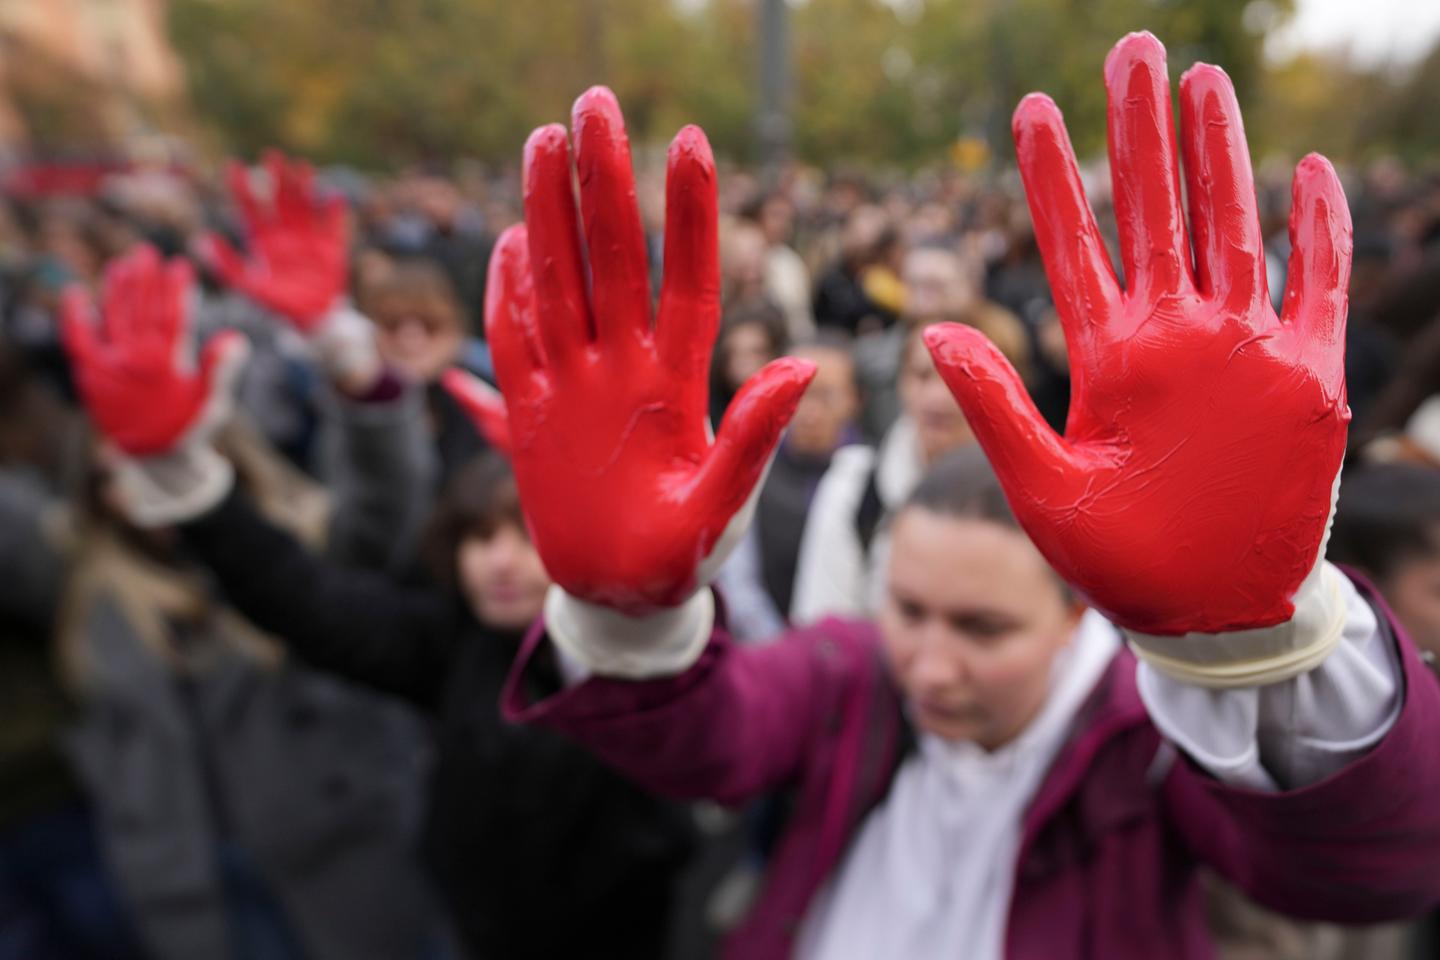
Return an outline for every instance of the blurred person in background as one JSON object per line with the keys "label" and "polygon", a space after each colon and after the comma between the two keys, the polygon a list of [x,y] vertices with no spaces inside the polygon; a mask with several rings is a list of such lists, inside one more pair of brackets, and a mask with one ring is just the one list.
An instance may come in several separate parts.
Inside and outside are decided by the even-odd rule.
{"label": "blurred person in background", "polygon": [[754,521],[747,535],[721,570],[717,582],[725,598],[734,634],[745,643],[771,640],[786,629],[794,592],[802,537],[821,481],[839,450],[860,440],[856,420],[862,405],[850,340],[835,331],[822,331],[814,338],[791,349],[789,355],[813,362],[817,373],[801,398],[789,428],[777,450],[758,497]]}
{"label": "blurred person in background", "polygon": [[791,616],[795,623],[811,623],[826,615],[872,611],[878,601],[889,513],[902,502],[927,465],[971,439],[963,417],[940,380],[919,334],[928,325],[944,321],[969,323],[988,335],[1022,373],[1027,370],[1028,346],[1023,326],[1011,313],[979,296],[977,272],[949,247],[922,246],[909,251],[904,260],[905,308],[899,325],[859,338],[854,351],[865,401],[862,419],[869,435],[881,437],[878,448],[850,447],[837,457],[819,489],[802,544]]}
{"label": "blurred person in background", "polygon": [[756,371],[775,358],[784,355],[789,345],[782,312],[771,301],[763,299],[743,301],[727,306],[722,316],[717,344],[711,361],[709,398],[711,423],[717,428],[740,386]]}
{"label": "blurred person in background", "polygon": [[[240,215],[247,249],[245,258],[221,235],[211,232],[196,245],[203,260],[238,298],[285,322],[265,326],[287,329],[303,353],[317,354],[344,368],[378,363],[421,390],[427,411],[427,428],[412,440],[430,439],[436,485],[487,444],[437,380],[446,366],[457,364],[486,373],[489,363],[487,348],[468,337],[467,319],[443,265],[421,257],[394,258],[369,247],[362,248],[353,266],[358,314],[347,307],[351,267],[349,216],[342,198],[321,188],[307,163],[291,163],[273,151],[256,172],[232,162],[227,173],[231,198]],[[321,435],[303,462],[329,484],[337,481],[329,473],[333,442]],[[368,333],[357,340],[356,324],[375,325],[373,348]],[[242,384],[242,407],[251,381],[248,369]],[[327,394],[322,393],[314,406],[323,407]],[[378,357],[369,357],[366,349],[378,350]]]}
{"label": "blurred person in background", "polygon": [[980,285],[980,268],[971,258],[960,255],[951,245],[932,245],[909,249],[904,258],[901,273],[904,291],[900,322],[891,327],[859,337],[856,344],[857,368],[867,401],[862,423],[869,438],[883,438],[901,411],[898,384],[905,346],[914,330],[939,322],[965,322],[989,336],[1024,376],[1030,371],[1029,347],[1024,326],[1012,313],[983,297]]}
{"label": "blurred person in background", "polygon": [[76,533],[67,500],[84,445],[84,430],[53,387],[29,369],[20,353],[5,344],[0,347],[0,803],[0,958],[7,960],[133,960],[140,957],[139,943],[102,855],[94,816],[64,755],[63,738],[74,719],[75,705],[56,676],[53,631]]}
{"label": "blurred person in background", "polygon": [[464,196],[456,184],[443,176],[426,171],[409,171],[394,184],[391,193],[393,209],[384,221],[385,233],[371,238],[390,254],[400,257],[422,257],[438,263],[447,275],[461,307],[466,328],[479,324],[483,317],[485,274],[493,240],[477,207]]}
{"label": "blurred person in background", "polygon": [[[780,305],[769,289],[767,273],[768,239],[760,226],[751,220],[732,217],[723,222],[720,233],[721,271],[721,300],[728,308],[751,307],[757,304],[768,304],[780,311]],[[789,335],[789,320],[782,311],[782,317]]]}
{"label": "blurred person in background", "polygon": [[794,248],[796,212],[793,204],[784,193],[777,191],[757,196],[743,212],[745,219],[756,224],[763,234],[766,245],[764,264],[765,290],[785,314],[787,331],[792,343],[804,342],[813,335],[816,327],[811,301],[812,285],[809,272],[804,260]]}
{"label": "blurred person in background", "polygon": [[360,308],[376,325],[381,357],[412,382],[424,386],[429,410],[430,433],[438,451],[441,480],[489,446],[440,383],[441,374],[454,364],[486,374],[489,365],[488,350],[470,338],[468,322],[444,270],[435,263],[424,259],[402,258],[376,267],[361,289]]}
{"label": "blurred person in background", "polygon": [[898,384],[901,415],[890,427],[878,448],[857,444],[838,450],[816,491],[800,546],[790,618],[795,625],[808,625],[828,616],[859,615],[875,612],[881,599],[891,517],[929,466],[953,450],[973,442],[973,434],[936,369],[921,335],[924,327],[912,327],[904,345]]}
{"label": "blurred person in background", "polygon": [[[209,423],[199,413],[167,441],[120,456],[120,468],[150,486],[190,553],[205,563],[243,616],[272,633],[302,662],[417,707],[436,720],[436,763],[425,824],[425,860],[453,913],[465,944],[477,956],[659,958],[664,945],[673,881],[690,848],[690,825],[684,809],[649,797],[557,734],[507,725],[497,713],[500,688],[525,628],[539,615],[549,581],[521,521],[515,484],[506,462],[493,452],[457,471],[444,489],[427,542],[437,588],[404,588],[386,577],[324,559],[268,517],[245,489],[228,481],[229,471],[210,445]],[[107,312],[111,335],[121,337],[109,359],[79,350],[76,363],[97,387],[85,397],[93,416],[118,437],[147,425],[142,385],[109,380],[145,342],[145,325],[161,319],[140,317],[131,333]],[[173,359],[152,377],[162,389],[185,383],[195,374]],[[156,356],[171,357],[190,334],[183,322],[148,336],[170,337]],[[123,310],[127,297],[118,288],[106,307]],[[210,397],[228,389],[223,380],[206,380]],[[357,748],[338,750],[337,760],[351,760]],[[395,778],[416,777],[412,771],[394,767]],[[142,273],[159,265],[137,263]]]}
{"label": "blurred person in background", "polygon": [[[1341,490],[1327,553],[1332,562],[1350,566],[1372,580],[1402,625],[1424,651],[1432,670],[1440,671],[1440,572],[1440,469],[1403,462],[1367,465],[1347,476]],[[1440,912],[1436,913],[1413,935],[1414,960],[1436,956],[1440,948]]]}
{"label": "blurred person in background", "polygon": [[1332,562],[1348,565],[1373,581],[1409,634],[1433,661],[1440,656],[1440,470],[1413,463],[1368,464],[1348,472],[1341,489],[1327,553]]}
{"label": "blurred person in background", "polygon": [[[1408,635],[1414,640],[1433,671],[1440,656],[1440,470],[1411,462],[1361,464],[1346,470],[1326,551],[1327,560],[1358,572],[1372,582]],[[1408,924],[1361,928],[1295,922],[1259,907],[1227,885],[1214,878],[1208,885],[1210,921],[1216,935],[1219,960],[1407,960],[1433,957],[1437,946],[1435,917],[1423,925]]]}
{"label": "blurred person in background", "polygon": [[[58,637],[68,679],[85,710],[70,740],[77,768],[100,814],[102,843],[148,947],[158,957],[430,959],[440,947],[443,925],[412,852],[421,805],[422,733],[409,711],[287,659],[278,644],[240,614],[175,533],[187,503],[213,495],[214,476],[175,460],[153,477],[138,472],[115,445],[98,443]],[[415,531],[404,529],[430,502],[427,469],[420,398],[383,367],[369,323],[352,311],[331,314],[307,345],[331,389],[337,430],[332,491],[323,490],[276,455],[255,432],[233,422],[221,440],[228,457],[222,479],[244,486],[273,521],[349,563],[382,565],[414,542]],[[143,247],[112,265],[105,288],[106,331],[97,330],[82,292],[67,294],[64,331],[80,395],[90,403],[116,382],[130,382],[141,394],[117,404],[99,401],[100,425],[140,409],[157,420],[184,414],[200,400],[157,379],[157,364],[198,365],[227,389],[203,405],[211,429],[227,418],[241,354],[235,333],[220,333],[200,355],[134,332],[191,326],[189,270],[178,260],[165,268],[153,248]],[[300,274],[316,282],[329,246],[307,246]],[[102,352],[121,359],[107,381],[87,363]],[[285,286],[298,264],[275,259],[267,276]],[[329,299],[342,288],[332,274]],[[286,318],[303,329],[299,312]]]}
{"label": "blurred person in background", "polygon": [[[899,241],[898,234],[882,207],[867,204],[856,207],[847,214],[840,234],[838,257],[820,272],[813,302],[815,321],[818,326],[836,328],[853,336],[882,329],[894,321],[899,305],[897,293],[889,279]],[[877,294],[885,301],[877,303]]]}

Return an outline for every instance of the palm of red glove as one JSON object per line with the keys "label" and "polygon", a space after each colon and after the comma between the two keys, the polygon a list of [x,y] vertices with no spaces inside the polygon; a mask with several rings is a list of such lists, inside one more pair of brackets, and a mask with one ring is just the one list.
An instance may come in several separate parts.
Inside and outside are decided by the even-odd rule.
{"label": "palm of red glove", "polygon": [[1272,626],[1293,616],[1292,596],[1318,560],[1350,421],[1343,372],[1346,299],[1351,247],[1349,214],[1329,162],[1312,154],[1296,170],[1291,227],[1293,251],[1282,317],[1270,307],[1253,181],[1239,110],[1229,79],[1217,68],[1199,64],[1181,79],[1182,116],[1194,270],[1182,212],[1164,50],[1150,34],[1133,34],[1119,43],[1106,61],[1111,165],[1127,288],[1121,291],[1085,197],[1062,119],[1052,100],[1031,94],[1016,111],[1014,126],[1022,178],[1071,357],[1072,405],[1063,439],[1044,425],[1009,363],[975,330],[946,325],[926,335],[936,361],[996,469],[1018,519],[1056,570],[1113,620],[1140,632],[1167,635]]}
{"label": "palm of red glove", "polygon": [[214,234],[206,236],[207,257],[223,282],[291,321],[304,334],[313,332],[345,292],[347,280],[348,232],[344,203],[340,198],[321,199],[316,192],[312,169],[302,161],[288,162],[277,152],[269,152],[264,160],[273,194],[267,204],[257,197],[245,166],[232,162],[227,172],[230,189],[242,215],[250,249],[249,259],[243,258],[226,241]]}
{"label": "palm of red glove", "polygon": [[758,481],[771,451],[814,370],[798,360],[775,361],[756,375],[735,400],[714,443],[709,440],[706,417],[707,371],[720,311],[715,172],[708,144],[699,128],[682,129],[669,150],[663,290],[652,328],[646,251],[620,108],[609,91],[595,87],[576,102],[573,121],[590,284],[582,256],[565,129],[557,124],[534,131],[525,149],[525,224],[503,234],[492,257],[486,308],[487,329],[508,414],[511,451],[524,510],[537,548],[554,580],[576,597],[634,614],[680,603],[699,585],[700,568]]}
{"label": "palm of red glove", "polygon": [[152,248],[145,247],[113,263],[105,273],[102,314],[97,324],[87,294],[80,288],[67,289],[62,304],[62,331],[77,387],[87,409],[105,437],[130,456],[162,455],[174,449],[201,420],[213,391],[218,363],[243,343],[238,334],[225,332],[211,339],[198,359],[185,353],[188,335],[185,313],[193,279],[190,264],[179,259],[166,264]]}

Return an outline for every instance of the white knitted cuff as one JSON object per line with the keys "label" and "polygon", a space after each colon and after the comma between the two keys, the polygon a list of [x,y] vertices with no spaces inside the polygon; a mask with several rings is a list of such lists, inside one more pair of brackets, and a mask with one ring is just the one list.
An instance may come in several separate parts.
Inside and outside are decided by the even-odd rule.
{"label": "white knitted cuff", "polygon": [[1184,683],[1211,688],[1255,687],[1278,683],[1314,669],[1330,655],[1342,637],[1346,618],[1346,605],[1341,587],[1345,576],[1328,562],[1320,561],[1305,580],[1293,600],[1295,611],[1291,619],[1277,626],[1215,634],[1189,633],[1182,636],[1155,636],[1127,629],[1122,630],[1135,654],[1156,671]]}
{"label": "white knitted cuff", "polygon": [[119,461],[114,474],[128,517],[136,526],[150,528],[174,525],[193,519],[212,509],[228,494],[235,480],[232,464],[207,444],[185,444],[168,454],[140,458],[124,457]]}
{"label": "white knitted cuff", "polygon": [[310,336],[308,341],[318,364],[332,381],[340,382],[361,380],[371,382],[380,375],[382,363],[376,343],[374,327],[370,320],[343,301],[328,313]]}
{"label": "white knitted cuff", "polygon": [[577,598],[553,585],[547,594],[544,613],[547,632],[559,651],[590,674],[629,679],[641,679],[678,675],[695,663],[707,644],[716,618],[713,594],[708,588],[699,590],[681,605],[636,618]]}

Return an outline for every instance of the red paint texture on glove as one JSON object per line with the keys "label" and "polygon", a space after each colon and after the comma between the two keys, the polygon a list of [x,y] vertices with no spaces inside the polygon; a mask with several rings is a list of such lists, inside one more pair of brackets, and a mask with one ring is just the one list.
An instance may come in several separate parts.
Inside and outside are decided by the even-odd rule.
{"label": "red paint texture on glove", "polygon": [[580,198],[577,212],[566,128],[556,124],[535,130],[524,148],[524,224],[505,231],[494,250],[487,289],[486,326],[508,415],[510,447],[523,506],[534,541],[554,581],[579,598],[636,615],[682,602],[699,586],[698,569],[748,498],[813,372],[813,365],[792,358],[775,361],[756,374],[737,395],[713,443],[707,429],[708,369],[720,312],[716,175],[709,145],[698,127],[682,129],[669,148],[663,283],[653,321],[645,240],[636,199],[629,147],[618,103],[609,89],[593,88],[576,101],[572,121]]}
{"label": "red paint texture on glove", "polygon": [[211,394],[220,361],[244,343],[236,332],[221,333],[208,342],[197,358],[185,355],[189,335],[186,309],[193,282],[191,266],[183,260],[165,261],[148,245],[112,263],[105,272],[102,311],[98,319],[85,291],[75,286],[65,292],[61,309],[62,332],[78,391],[89,413],[105,437],[126,453],[138,457],[171,452],[200,420]]}
{"label": "red paint texture on glove", "polygon": [[349,236],[343,199],[319,197],[311,167],[302,161],[289,161],[273,150],[263,158],[270,185],[270,196],[264,200],[257,195],[245,166],[231,162],[227,172],[230,190],[242,217],[249,246],[249,258],[243,257],[217,234],[205,236],[205,257],[223,282],[290,321],[302,334],[311,335],[346,292]]}
{"label": "red paint texture on glove", "polygon": [[1116,623],[1148,634],[1173,635],[1273,626],[1293,616],[1292,596],[1318,559],[1349,424],[1343,364],[1352,225],[1342,190],[1330,163],[1316,154],[1302,160],[1294,177],[1289,276],[1281,316],[1271,310],[1251,166],[1239,109],[1229,78],[1217,66],[1197,65],[1181,78],[1181,123],[1189,229],[1181,206],[1180,175],[1164,49],[1150,34],[1132,34],[1119,42],[1106,61],[1110,161],[1125,287],[1116,278],[1083,190],[1061,113],[1049,98],[1035,93],[1021,101],[1012,121],[1019,163],[1038,240],[1069,349],[1073,397],[1063,438],[1041,420],[1013,369],[987,339],[971,328],[945,324],[925,335],[938,366],[995,467],[1017,518],[1055,569]]}

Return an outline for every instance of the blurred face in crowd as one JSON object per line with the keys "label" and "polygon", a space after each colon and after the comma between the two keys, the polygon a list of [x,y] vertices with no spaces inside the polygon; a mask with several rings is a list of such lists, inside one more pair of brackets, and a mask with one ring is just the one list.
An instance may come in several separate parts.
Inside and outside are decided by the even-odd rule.
{"label": "blurred face in crowd", "polygon": [[475,617],[488,626],[505,630],[522,630],[540,615],[550,580],[524,528],[515,522],[504,522],[484,534],[472,533],[461,539],[456,560],[459,586]]}
{"label": "blurred face in crowd", "polygon": [[421,383],[432,382],[457,359],[464,341],[464,331],[457,307],[453,300],[439,292],[381,282],[366,303],[366,311],[377,327],[377,346],[383,359],[413,381]]}
{"label": "blurred face in crowd", "polygon": [[915,422],[922,455],[927,464],[962,445],[973,441],[973,435],[957,403],[937,371],[917,329],[907,339],[898,384],[902,410]]}
{"label": "blurred face in crowd", "polygon": [[905,257],[902,269],[902,279],[905,289],[905,315],[909,322],[922,325],[943,321],[953,321],[963,316],[974,304],[977,297],[975,286],[959,256],[947,250],[925,247],[910,250]]}
{"label": "blurred face in crowd", "polygon": [[448,180],[436,177],[426,177],[417,182],[414,194],[414,200],[417,210],[423,217],[442,231],[447,231],[453,228],[463,200],[458,188]]}
{"label": "blurred face in crowd", "polygon": [[841,235],[841,254],[846,263],[857,268],[874,262],[879,244],[890,226],[889,218],[881,206],[865,205],[852,210],[846,220]]}
{"label": "blurred face in crowd", "polygon": [[776,358],[775,345],[763,324],[752,322],[736,323],[725,333],[722,345],[723,353],[723,374],[727,385],[734,391],[766,364]]}
{"label": "blurred face in crowd", "polygon": [[731,297],[743,297],[757,294],[763,291],[766,265],[767,241],[761,229],[753,224],[742,222],[730,222],[724,230],[722,237],[722,266],[726,288]]}
{"label": "blurred face in crowd", "polygon": [[853,359],[849,351],[839,346],[811,345],[792,350],[792,355],[809,360],[816,365],[816,373],[798,405],[790,426],[787,443],[792,450],[803,455],[828,456],[839,444],[845,428],[853,422],[859,411],[859,399]]}
{"label": "blurred face in crowd", "polygon": [[760,226],[769,243],[776,245],[789,243],[794,233],[795,210],[792,204],[786,197],[776,194],[767,198],[761,206],[760,215]]}
{"label": "blurred face in crowd", "polygon": [[[1378,585],[1404,629],[1421,648],[1440,656],[1440,555],[1433,554],[1408,560],[1400,565]],[[1431,538],[1440,543],[1440,529],[1431,532]]]}
{"label": "blurred face in crowd", "polygon": [[907,701],[913,721],[926,732],[950,741],[972,741],[990,751],[1003,746],[1021,733],[1040,710],[1049,695],[1053,659],[1069,642],[1084,609],[1069,599],[1058,578],[1022,531],[989,520],[943,515],[914,505],[904,508],[894,521],[886,597],[878,620],[888,664]]}

